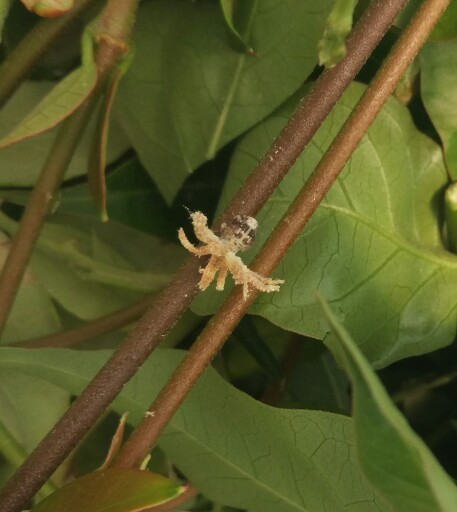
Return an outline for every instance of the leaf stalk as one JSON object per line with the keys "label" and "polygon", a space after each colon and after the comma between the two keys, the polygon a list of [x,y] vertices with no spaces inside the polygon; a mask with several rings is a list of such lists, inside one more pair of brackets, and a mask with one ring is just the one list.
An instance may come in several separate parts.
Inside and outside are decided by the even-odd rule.
{"label": "leaf stalk", "polygon": [[137,320],[142,316],[151,305],[154,297],[149,296],[126,307],[92,321],[81,324],[74,328],[61,332],[12,344],[11,346],[27,348],[58,348],[71,347],[83,342],[97,337],[124,327]]}

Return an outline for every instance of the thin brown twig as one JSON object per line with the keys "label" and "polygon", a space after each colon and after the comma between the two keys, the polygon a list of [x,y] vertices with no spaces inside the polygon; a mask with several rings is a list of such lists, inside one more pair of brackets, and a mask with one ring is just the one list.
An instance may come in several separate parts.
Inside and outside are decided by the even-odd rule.
{"label": "thin brown twig", "polygon": [[[96,375],[93,380],[45,438],[41,442],[18,471],[0,496],[0,507],[5,506],[11,494],[21,494],[16,505],[1,509],[5,512],[18,512],[20,504],[26,503],[59,465],[105,409],[122,389],[125,384],[174,325],[190,304],[197,291],[199,261],[193,257],[188,259],[169,284],[157,297],[153,304],[119,348]],[[375,0],[368,8],[357,24],[347,41],[348,54],[338,65],[322,74],[312,91],[303,102],[255,170],[254,177],[248,179],[245,185],[229,205],[218,224],[234,212],[255,215],[293,164],[341,95],[358,72],[404,5],[407,0]]]}
{"label": "thin brown twig", "polygon": [[116,330],[130,324],[142,316],[150,306],[155,297],[149,296],[126,307],[92,321],[81,324],[74,328],[68,330],[37,338],[31,339],[17,343],[12,344],[10,346],[28,348],[58,348],[70,347],[105,334]]}
{"label": "thin brown twig", "polygon": [[[450,0],[428,0],[423,3],[391,52],[340,131],[299,194],[259,252],[252,265],[252,269],[264,275],[270,274],[296,239],[330,188],[373,121],[423,44]],[[216,355],[255,299],[259,291],[251,288],[248,299],[243,300],[243,289],[238,285],[231,293],[207,325],[150,407],[149,412],[131,435],[113,463],[115,467],[133,467],[149,453],[162,432],[194,385]]]}
{"label": "thin brown twig", "polygon": [[14,49],[0,66],[0,109],[30,73],[37,62],[45,53],[50,46],[58,39],[79,16],[96,2],[93,0],[76,0],[72,9],[67,13],[55,19],[44,19],[37,23],[29,32],[26,36]]}

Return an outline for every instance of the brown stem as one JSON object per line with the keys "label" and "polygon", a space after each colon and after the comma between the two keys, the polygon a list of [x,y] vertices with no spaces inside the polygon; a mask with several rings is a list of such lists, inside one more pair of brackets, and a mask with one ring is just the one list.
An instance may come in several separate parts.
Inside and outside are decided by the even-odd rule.
{"label": "brown stem", "polygon": [[53,334],[13,344],[10,346],[28,348],[57,348],[70,347],[104,334],[112,332],[133,322],[142,316],[151,305],[154,298],[150,296],[128,306],[90,322],[88,322],[71,329]]}
{"label": "brown stem", "polygon": [[[277,265],[295,240],[326,194],[373,121],[423,44],[450,0],[429,0],[424,2],[404,32],[355,108],[297,197],[257,255],[252,265],[253,270],[268,276]],[[150,452],[160,435],[198,379],[216,355],[257,296],[258,290],[251,289],[248,299],[244,300],[242,287],[237,286],[212,318],[149,409],[152,415],[146,415],[120,451],[113,465],[119,467],[134,467]]]}
{"label": "brown stem", "polygon": [[[80,396],[46,437],[42,441],[15,475],[0,496],[0,509],[4,512],[17,512],[22,504],[26,503],[53,472],[130,379],[160,341],[171,329],[190,304],[197,290],[199,260],[191,257],[165,289],[159,294],[151,307],[119,348],[107,362]],[[347,42],[348,50],[346,57],[340,64],[322,74],[311,93],[312,101],[305,99],[301,105],[308,105],[309,110],[299,108],[255,171],[257,177],[249,179],[223,214],[225,218],[230,217],[232,212],[253,215],[259,210],[314,134],[327,115],[366,60],[407,0],[375,0],[368,8],[354,29]],[[268,155],[274,155],[279,144],[282,148],[272,164]],[[19,496],[13,505],[5,505],[12,495]],[[303,136],[298,137],[294,130],[303,131]],[[291,157],[287,156],[290,147]]]}
{"label": "brown stem", "polygon": [[74,7],[67,13],[55,19],[49,19],[43,20],[36,24],[19,44],[14,49],[0,66],[0,109],[30,73],[36,63],[44,54],[51,45],[67,30],[71,23],[93,4],[96,0],[76,0]]}
{"label": "brown stem", "polygon": [[107,4],[103,11],[103,15],[99,20],[96,31],[101,37],[106,36],[117,41],[119,43],[126,46],[127,45],[133,28],[136,12],[136,8],[132,10],[132,4],[131,0],[124,0],[120,2],[117,0],[108,0]]}

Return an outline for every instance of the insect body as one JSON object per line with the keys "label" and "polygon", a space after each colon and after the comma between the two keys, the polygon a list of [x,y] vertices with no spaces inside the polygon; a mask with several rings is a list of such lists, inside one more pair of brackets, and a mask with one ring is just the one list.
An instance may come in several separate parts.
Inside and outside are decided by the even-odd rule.
{"label": "insect body", "polygon": [[217,275],[216,282],[216,289],[220,291],[224,290],[227,274],[231,273],[236,284],[243,285],[243,298],[247,298],[249,284],[261,291],[268,292],[279,291],[279,286],[284,280],[269,278],[250,270],[236,253],[247,250],[253,242],[258,224],[256,220],[252,217],[238,215],[230,224],[222,224],[221,233],[219,237],[208,227],[206,215],[198,211],[190,214],[195,234],[204,245],[196,247],[188,240],[182,228],[178,232],[179,240],[188,251],[199,256],[211,255],[207,266],[199,269],[202,276],[198,285],[201,290],[205,290]]}

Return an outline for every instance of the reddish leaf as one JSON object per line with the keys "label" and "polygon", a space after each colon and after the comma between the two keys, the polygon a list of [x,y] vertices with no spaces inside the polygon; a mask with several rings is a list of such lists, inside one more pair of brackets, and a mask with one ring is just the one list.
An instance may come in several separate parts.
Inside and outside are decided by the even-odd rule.
{"label": "reddish leaf", "polygon": [[129,413],[124,413],[121,418],[119,422],[118,428],[113,436],[109,449],[105,459],[103,463],[98,470],[106,469],[110,464],[119,450],[122,443],[125,427],[126,420]]}
{"label": "reddish leaf", "polygon": [[179,485],[160,475],[137,469],[110,468],[90,473],[69,483],[42,501],[31,510],[34,512],[139,512],[167,502],[184,493],[187,487]]}
{"label": "reddish leaf", "polygon": [[132,55],[128,54],[123,60],[116,70],[107,88],[98,121],[95,135],[89,157],[88,166],[88,182],[90,191],[100,212],[101,218],[103,222],[108,221],[108,216],[106,206],[106,187],[105,178],[106,156],[106,147],[108,138],[110,113],[116,94],[120,80],[130,64]]}

